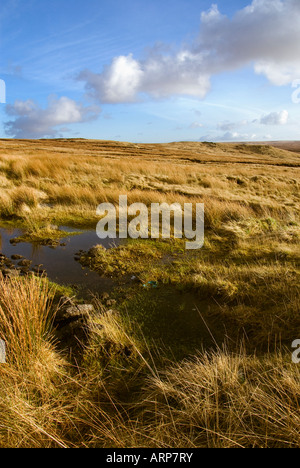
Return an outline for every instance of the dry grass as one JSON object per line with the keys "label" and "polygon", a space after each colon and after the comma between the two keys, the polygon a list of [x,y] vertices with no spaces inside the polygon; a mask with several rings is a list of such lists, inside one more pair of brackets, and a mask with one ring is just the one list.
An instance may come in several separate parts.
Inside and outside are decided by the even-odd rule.
{"label": "dry grass", "polygon": [[151,379],[150,387],[146,392],[148,394],[142,404],[146,408],[144,418],[150,420],[153,425],[150,430],[160,439],[162,446],[175,446],[179,447],[244,448],[299,447],[299,411],[300,369],[279,355],[275,357],[267,356],[261,359],[245,356],[242,351],[238,356],[221,351],[213,355],[200,356],[191,361],[187,361],[166,371],[162,376]]}
{"label": "dry grass", "polygon": [[[89,318],[90,339],[79,367],[74,367],[57,350],[51,327],[55,307],[52,301],[54,293],[45,280],[33,278],[9,280],[0,279],[0,338],[7,342],[8,364],[0,366],[1,385],[0,392],[0,447],[299,447],[299,414],[300,368],[291,362],[290,351],[279,346],[280,341],[290,346],[300,328],[299,316],[300,156],[283,148],[259,145],[196,143],[185,142],[162,145],[142,145],[126,143],[87,141],[1,141],[0,145],[0,216],[3,221],[26,228],[30,236],[49,232],[51,225],[96,225],[96,206],[103,201],[118,203],[118,195],[127,195],[129,203],[142,202],[148,205],[153,202],[205,203],[206,241],[204,249],[190,256],[186,255],[180,242],[130,242],[110,251],[99,250],[93,259],[86,258],[88,265],[103,273],[119,276],[135,274],[143,283],[154,279],[161,284],[189,291],[212,304],[218,304],[218,317],[238,331],[243,330],[252,345],[250,354],[245,343],[235,354],[224,349],[211,353],[203,353],[181,362],[169,363],[149,350],[149,343],[137,331],[133,304],[131,320],[116,310],[106,310],[98,302],[97,313]],[[137,286],[132,292],[146,308],[144,289]],[[260,346],[274,350],[258,356],[253,351]]]}
{"label": "dry grass", "polygon": [[7,364],[0,367],[2,385],[0,391],[1,424],[0,429],[0,447],[155,447],[299,447],[299,415],[300,369],[280,353],[259,358],[245,355],[242,349],[237,355],[224,351],[201,355],[174,365],[169,364],[163,372],[157,370],[145,346],[130,335],[130,327],[124,324],[116,312],[106,311],[100,306],[99,314],[90,316],[91,337],[81,368],[73,369],[55,350],[47,324],[48,301],[52,296],[44,280],[33,279],[25,281],[1,280],[0,294],[1,310],[1,336],[10,344]]}
{"label": "dry grass", "polygon": [[31,361],[32,357],[40,355],[50,329],[51,324],[52,306],[49,297],[51,295],[47,281],[41,282],[33,276],[29,279],[25,280],[6,280],[0,275],[0,337],[7,343],[9,343],[8,350],[9,359],[17,368],[27,367]]}
{"label": "dry grass", "polygon": [[2,200],[2,216],[15,214],[22,217],[25,210],[36,211],[41,218],[48,217],[61,219],[61,211],[64,211],[66,220],[72,220],[69,210],[72,209],[74,213],[84,210],[86,220],[95,220],[95,206],[104,201],[118,202],[118,194],[128,195],[130,203],[137,201],[148,203],[162,201],[205,201],[207,206],[208,219],[218,221],[221,212],[236,213],[236,216],[250,216],[254,213],[265,216],[284,213],[292,217],[299,214],[299,181],[300,159],[298,154],[267,147],[227,144],[212,146],[198,143],[181,143],[165,145],[139,145],[111,142],[81,141],[4,141],[0,142],[0,196]]}

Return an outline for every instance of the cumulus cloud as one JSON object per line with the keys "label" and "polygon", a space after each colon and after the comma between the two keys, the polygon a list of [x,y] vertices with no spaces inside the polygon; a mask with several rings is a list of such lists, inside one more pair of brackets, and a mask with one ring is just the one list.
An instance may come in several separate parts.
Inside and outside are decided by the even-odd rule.
{"label": "cumulus cloud", "polygon": [[273,112],[269,114],[262,117],[260,121],[261,124],[266,125],[286,125],[288,121],[289,114],[287,110],[284,110],[280,112]]}
{"label": "cumulus cloud", "polygon": [[109,102],[113,103],[118,102],[129,102],[134,101],[137,93],[139,89],[143,74],[140,64],[131,55],[127,56],[121,56],[114,59],[110,67],[106,67],[104,71],[101,75],[96,75],[88,71],[83,72],[81,75],[81,79],[87,81],[87,86],[95,95],[100,100],[104,102]]}
{"label": "cumulus cloud", "polygon": [[226,70],[232,70],[253,63],[255,71],[260,74],[264,74],[273,84],[278,85],[288,84],[300,76],[300,64],[299,60],[300,46],[300,2],[296,0],[253,0],[251,4],[236,13],[231,20],[220,13],[217,7],[213,6],[210,14],[202,14],[202,25],[199,40],[199,50],[205,49],[207,53],[207,65],[213,74]]}
{"label": "cumulus cloud", "polygon": [[161,98],[173,95],[182,94],[204,98],[210,89],[210,76],[204,71],[200,72],[199,67],[199,57],[187,51],[183,51],[174,56],[166,56],[161,53],[155,53],[142,62],[135,60],[132,55],[118,57],[113,60],[112,64],[104,69],[103,73],[96,74],[88,70],[83,71],[78,78],[86,83],[86,87],[98,101],[108,103],[113,103],[132,102],[136,101],[140,93],[145,93],[155,98]]}
{"label": "cumulus cloud", "polygon": [[32,100],[22,101],[17,101],[12,105],[6,105],[6,112],[8,116],[13,117],[13,120],[7,121],[4,125],[7,135],[18,138],[30,138],[53,137],[57,135],[59,131],[66,131],[65,125],[88,121],[97,117],[100,111],[98,107],[85,107],[66,97],[57,98],[51,97],[48,103],[48,107],[44,109],[40,107]]}
{"label": "cumulus cloud", "polygon": [[273,85],[285,85],[300,77],[300,0],[254,0],[248,6],[236,12],[232,19],[220,13],[217,5],[213,5],[208,11],[202,13],[200,31],[193,44],[183,46],[179,51],[167,52],[156,47],[142,60],[137,60],[132,55],[116,57],[100,74],[87,70],[80,74],[79,79],[86,83],[86,88],[101,102],[114,103],[135,101],[145,94],[158,98],[174,95],[192,95],[203,99],[210,90],[210,80],[213,75],[226,71],[233,70],[252,64],[256,73],[265,75]]}
{"label": "cumulus cloud", "polygon": [[207,141],[218,142],[242,142],[252,141],[256,139],[257,139],[257,135],[253,133],[252,134],[235,132],[226,132],[226,133],[218,135],[208,134],[203,136],[198,140],[201,142]]}

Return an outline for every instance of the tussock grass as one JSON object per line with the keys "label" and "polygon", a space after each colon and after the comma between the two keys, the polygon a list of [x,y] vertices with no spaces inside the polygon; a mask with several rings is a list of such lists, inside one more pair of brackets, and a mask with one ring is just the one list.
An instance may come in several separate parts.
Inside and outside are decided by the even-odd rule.
{"label": "tussock grass", "polygon": [[[98,403],[96,398],[97,388],[101,395],[106,395],[97,376],[97,385],[88,377],[82,378],[80,373],[76,375],[71,367],[55,348],[51,328],[52,319],[55,312],[52,302],[55,290],[49,286],[47,280],[34,278],[7,280],[0,278],[0,336],[7,344],[7,364],[0,365],[1,384],[0,389],[0,409],[2,415],[0,429],[0,447],[48,448],[81,446],[85,447],[97,443],[93,439],[102,444],[115,441],[115,420]],[[95,385],[91,391],[91,384]],[[117,421],[120,425],[121,418]]]}
{"label": "tussock grass", "polygon": [[[58,351],[52,327],[56,308],[53,298],[60,294],[45,279],[35,278],[0,279],[0,336],[7,344],[7,364],[0,366],[0,409],[2,417],[0,427],[0,447],[299,447],[299,416],[300,368],[291,362],[290,344],[297,336],[300,326],[299,267],[300,155],[270,146],[179,142],[165,145],[150,145],[91,141],[0,141],[0,218],[12,224],[23,227],[31,238],[56,235],[53,225],[96,226],[96,206],[103,201],[118,204],[119,195],[128,195],[128,203],[142,202],[149,206],[153,202],[205,203],[206,241],[202,251],[187,254],[182,240],[133,241],[110,250],[94,249],[93,255],[84,254],[81,262],[103,274],[120,278],[134,275],[138,281],[127,290],[122,290],[113,309],[108,310],[96,300],[96,312],[88,318],[89,339],[79,365],[74,366]],[[153,349],[142,333],[142,314],[134,308],[143,306],[143,313],[151,313],[145,294],[159,294],[164,286],[176,290],[175,300],[183,292],[211,307],[212,316],[225,323],[231,347],[220,346],[213,352],[202,352],[180,362],[166,360],[163,349]],[[156,280],[160,286],[152,291],[143,288],[143,283]],[[243,347],[238,343],[241,336],[246,338]]]}
{"label": "tussock grass", "polygon": [[33,276],[29,279],[25,280],[21,279],[4,279],[2,275],[0,277],[0,333],[1,339],[8,343],[8,353],[9,361],[14,363],[16,367],[20,368],[28,366],[32,357],[40,354],[44,345],[47,340],[51,324],[51,300],[49,299],[50,293],[47,281],[41,281]]}
{"label": "tussock grass", "polygon": [[244,356],[242,350],[239,355],[232,355],[223,350],[211,355],[204,355],[183,363],[167,370],[160,376],[151,379],[146,398],[143,402],[145,420],[151,421],[150,430],[160,441],[162,446],[226,448],[261,448],[282,447],[295,448],[299,446],[299,413],[300,369],[280,355],[274,356],[269,355],[261,359]]}

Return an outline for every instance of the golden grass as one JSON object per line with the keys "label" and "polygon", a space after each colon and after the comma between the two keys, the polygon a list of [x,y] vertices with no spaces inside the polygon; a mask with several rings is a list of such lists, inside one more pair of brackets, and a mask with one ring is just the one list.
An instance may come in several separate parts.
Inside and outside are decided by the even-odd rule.
{"label": "golden grass", "polygon": [[[0,392],[0,447],[299,447],[299,415],[300,367],[291,363],[291,353],[277,344],[282,341],[288,345],[296,338],[299,328],[300,155],[284,149],[261,145],[194,143],[186,142],[158,145],[89,141],[25,141],[1,140],[0,145],[0,217],[4,221],[25,227],[29,235],[49,231],[51,224],[96,225],[96,206],[103,201],[118,203],[118,195],[128,195],[128,203],[142,202],[148,205],[154,202],[205,203],[206,242],[204,249],[190,256],[185,255],[181,242],[132,242],[110,251],[99,250],[94,259],[86,258],[91,267],[110,275],[136,274],[143,283],[151,280],[195,293],[201,299],[218,306],[218,316],[236,330],[242,330],[252,345],[250,355],[248,342],[234,353],[222,348],[212,353],[202,353],[181,362],[172,363],[155,354],[137,332],[138,324],[116,310],[106,310],[97,302],[97,313],[89,318],[90,337],[79,367],[74,367],[57,350],[51,325],[56,306],[52,303],[54,293],[45,280],[31,278],[11,280],[0,278],[0,338],[6,341],[8,363],[0,366],[1,387]],[[274,351],[257,356],[252,351],[261,345]],[[142,294],[144,290],[137,285],[134,294]]]}
{"label": "golden grass", "polygon": [[299,412],[300,368],[284,359],[279,353],[276,357],[268,356],[261,359],[244,356],[242,350],[239,356],[220,351],[212,355],[203,355],[169,369],[160,376],[150,380],[150,387],[146,392],[147,396],[143,402],[145,420],[149,419],[153,425],[150,430],[161,442],[162,446],[193,447],[228,448],[238,448],[299,447]]}
{"label": "golden grass", "polygon": [[[49,338],[46,318],[48,309],[46,297],[51,301],[45,280],[33,279],[21,280],[1,280],[0,294],[1,310],[1,335],[9,343],[8,364],[0,366],[1,383],[0,396],[1,421],[0,430],[0,446],[44,448],[57,447],[186,447],[299,447],[299,415],[300,369],[279,351],[275,355],[268,354],[261,358],[245,355],[242,348],[237,355],[221,349],[212,354],[204,354],[158,371],[146,347],[136,341],[117,313],[100,308],[99,313],[90,317],[91,336],[82,366],[75,370],[58,354]],[[127,401],[123,401],[127,391]]]}
{"label": "golden grass", "polygon": [[25,204],[32,211],[36,211],[42,217],[45,213],[55,219],[61,208],[66,210],[66,219],[71,218],[67,211],[71,207],[75,210],[85,208],[87,219],[93,219],[96,205],[104,201],[116,202],[119,194],[128,195],[130,203],[137,201],[148,203],[159,201],[206,201],[209,218],[213,218],[218,210],[226,211],[226,205],[241,211],[247,216],[254,212],[274,214],[285,210],[291,217],[299,214],[299,181],[300,159],[298,154],[268,147],[260,152],[260,147],[243,145],[225,144],[212,146],[198,143],[181,143],[165,145],[139,145],[111,142],[79,141],[2,141],[0,145],[0,197],[4,200],[2,214],[8,213],[22,216]]}
{"label": "golden grass", "polygon": [[38,356],[45,342],[47,342],[47,333],[49,333],[51,322],[52,306],[49,297],[51,294],[47,281],[41,282],[34,276],[26,280],[10,280],[4,279],[1,274],[0,279],[0,336],[8,345],[8,351],[9,361],[14,363],[18,368],[29,366],[32,356]]}

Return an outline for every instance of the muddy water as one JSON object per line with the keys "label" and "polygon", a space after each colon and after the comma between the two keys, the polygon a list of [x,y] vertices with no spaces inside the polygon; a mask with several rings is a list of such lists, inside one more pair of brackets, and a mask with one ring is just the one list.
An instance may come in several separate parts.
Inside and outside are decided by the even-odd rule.
{"label": "muddy water", "polygon": [[62,226],[60,229],[69,233],[78,232],[79,234],[66,237],[59,241],[66,245],[53,248],[46,246],[42,246],[35,243],[20,243],[15,246],[10,243],[10,240],[21,235],[22,231],[18,229],[10,229],[0,228],[0,251],[9,258],[13,255],[21,255],[27,259],[32,261],[32,269],[36,266],[42,265],[42,269],[46,270],[49,279],[61,285],[73,285],[78,287],[84,292],[90,291],[93,293],[98,293],[111,290],[114,285],[113,280],[106,278],[102,278],[96,273],[82,267],[74,258],[75,254],[80,250],[86,251],[95,245],[100,244],[107,248],[112,247],[112,239],[100,240],[97,236],[95,230],[90,230],[82,231]]}

